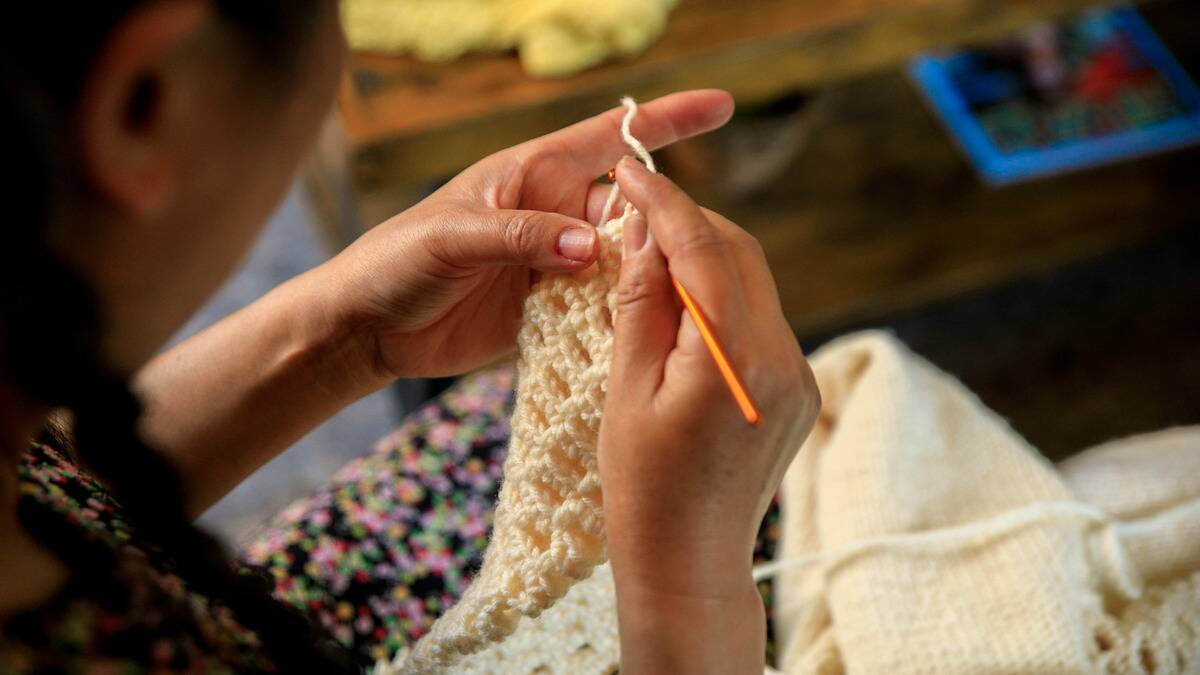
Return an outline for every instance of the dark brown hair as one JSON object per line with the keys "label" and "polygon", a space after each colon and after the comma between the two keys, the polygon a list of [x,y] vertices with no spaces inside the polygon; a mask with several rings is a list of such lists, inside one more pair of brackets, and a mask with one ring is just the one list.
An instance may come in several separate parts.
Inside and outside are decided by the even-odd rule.
{"label": "dark brown hair", "polygon": [[[21,3],[0,28],[0,128],[6,136],[6,164],[19,170],[8,182],[7,213],[0,241],[0,371],[27,395],[48,405],[70,410],[74,419],[74,455],[110,486],[139,535],[163,551],[190,588],[230,608],[239,622],[256,632],[273,664],[283,672],[356,672],[349,651],[336,646],[303,615],[269,596],[269,582],[252,574],[237,571],[217,540],[191,525],[184,512],[181,480],[172,466],[137,434],[141,406],[129,386],[129,375],[109,368],[99,350],[103,319],[93,294],[79,274],[57,255],[47,239],[55,202],[69,193],[73,172],[73,153],[63,142],[91,61],[108,34],[128,13],[151,0],[99,0],[72,4],[68,10],[52,2]],[[213,0],[218,15],[241,36],[249,54],[268,68],[286,67],[282,55],[299,50],[317,14],[318,0]],[[20,515],[24,528],[69,564],[76,583],[104,584],[114,559],[31,500],[22,500]]]}

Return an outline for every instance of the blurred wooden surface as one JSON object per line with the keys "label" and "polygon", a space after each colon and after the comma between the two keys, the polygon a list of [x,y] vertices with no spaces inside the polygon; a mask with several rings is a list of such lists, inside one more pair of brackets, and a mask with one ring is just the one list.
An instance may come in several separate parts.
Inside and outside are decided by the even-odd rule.
{"label": "blurred wooden surface", "polygon": [[1047,457],[1055,461],[1107,440],[1182,425],[1200,425],[1200,287],[1200,223],[1193,219],[1189,226],[1158,232],[1142,242],[1022,277],[991,288],[968,292],[925,306],[837,326],[801,341],[810,350],[847,331],[880,327],[894,332],[915,352],[954,375]]}
{"label": "blurred wooden surface", "polygon": [[[708,182],[686,183],[687,171],[673,171],[665,152],[666,170],[703,202],[756,233],[765,246],[789,321],[809,349],[847,330],[886,326],[932,361],[958,376],[1051,459],[1115,436],[1200,421],[1200,175],[1200,147],[1000,189],[984,188],[904,77],[888,73],[917,50],[995,37],[1039,18],[1067,14],[1092,3],[982,0],[858,0],[839,2],[685,0],[666,37],[643,57],[559,81],[528,81],[511,57],[476,57],[448,66],[428,66],[404,59],[355,55],[340,101],[345,124],[334,128],[323,145],[334,161],[331,209],[347,219],[334,238],[344,237],[409,205],[421,180],[458,168],[489,152],[602,110],[625,91],[645,97],[682,86],[725,86],[745,105],[800,88],[819,88],[825,112],[798,156],[765,189],[746,200],[722,194]],[[1144,6],[1147,18],[1194,76],[1200,63],[1200,22],[1189,0],[1160,0]]]}
{"label": "blurred wooden surface", "polygon": [[[983,186],[946,133],[902,74],[868,77],[828,90],[824,125],[814,130],[807,145],[780,177],[751,199],[719,198],[703,184],[684,184],[698,199],[755,233],[767,251],[788,318],[801,336],[873,317],[886,316],[1149,240],[1171,230],[1200,225],[1200,148],[1193,148],[998,189]],[[1146,6],[1145,15],[1190,72],[1200,71],[1200,23],[1194,3],[1173,0]]]}
{"label": "blurred wooden surface", "polygon": [[816,130],[809,145],[778,180],[751,200],[713,199],[698,186],[686,185],[701,201],[756,234],[766,250],[788,318],[799,335],[811,334],[853,321],[888,315],[1134,244],[1173,229],[1196,224],[1200,213],[1200,149],[1196,148],[999,189],[984,187],[902,75],[887,75],[863,80],[836,90],[828,124]]}
{"label": "blurred wooden surface", "polygon": [[[838,0],[682,0],[662,38],[645,53],[629,61],[613,63],[564,79],[538,80],[526,77],[514,55],[470,56],[445,65],[427,64],[406,56],[353,54],[340,94],[337,119],[342,143],[324,146],[319,164],[343,167],[348,176],[330,181],[330,171],[312,171],[310,182],[325,180],[315,191],[326,201],[321,210],[370,226],[411,203],[414,187],[460,169],[485,155],[611,107],[623,93],[645,98],[685,88],[719,87],[731,90],[742,104],[752,104],[795,90],[816,87],[901,65],[914,54],[928,49],[995,39],[1038,20],[1058,18],[1098,4],[1095,0]],[[345,222],[331,226],[345,231]]]}
{"label": "blurred wooden surface", "polygon": [[[937,123],[900,76],[880,76],[836,89],[829,122],[774,186],[751,201],[712,204],[754,231],[765,244],[789,319],[809,350],[847,331],[880,326],[896,332],[913,350],[954,374],[1052,460],[1108,439],[1183,424],[1200,423],[1200,232],[1200,147],[996,190],[981,187]],[[1146,16],[1193,77],[1200,70],[1200,8],[1187,1],[1168,0],[1145,7]]]}

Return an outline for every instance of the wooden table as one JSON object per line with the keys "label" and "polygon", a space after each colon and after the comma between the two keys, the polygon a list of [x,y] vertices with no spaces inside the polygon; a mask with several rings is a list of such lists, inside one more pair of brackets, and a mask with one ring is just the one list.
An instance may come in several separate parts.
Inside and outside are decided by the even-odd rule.
{"label": "wooden table", "polygon": [[489,153],[555,129],[615,105],[620,95],[629,94],[644,99],[681,89],[704,87],[726,88],[744,105],[898,66],[920,51],[999,38],[1035,21],[1062,17],[1098,4],[1090,0],[682,0],[662,38],[641,56],[562,79],[538,80],[527,77],[514,56],[473,56],[445,65],[428,64],[406,57],[353,53],[340,93],[337,112],[320,141],[318,155],[307,174],[311,194],[334,245],[344,244],[356,234],[410,205],[419,187],[459,170]]}

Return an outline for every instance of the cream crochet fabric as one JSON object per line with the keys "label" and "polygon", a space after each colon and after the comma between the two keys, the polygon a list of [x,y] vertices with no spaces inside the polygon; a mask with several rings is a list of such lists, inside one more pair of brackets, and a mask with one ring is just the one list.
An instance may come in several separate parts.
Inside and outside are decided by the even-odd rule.
{"label": "cream crochet fabric", "polygon": [[617,671],[619,663],[619,643],[614,586],[609,564],[604,564],[596,568],[592,576],[574,585],[565,597],[534,620],[522,621],[513,635],[479,653],[466,657],[451,670],[456,675],[492,675],[503,673],[526,675],[608,675]]}
{"label": "cream crochet fabric", "polygon": [[551,77],[569,74],[602,62],[613,56],[627,56],[639,53],[663,32],[668,15],[679,0],[609,0],[597,3],[580,0],[342,0],[342,18],[351,46],[355,49],[392,52],[410,52],[429,61],[448,61],[473,51],[503,51],[516,48],[526,71],[536,77]]}
{"label": "cream crochet fabric", "polygon": [[597,263],[581,273],[544,276],[533,289],[525,304],[523,324],[518,339],[518,384],[510,445],[490,543],[481,570],[461,598],[416,645],[411,654],[399,654],[393,667],[380,672],[423,673],[440,671],[460,659],[512,634],[522,616],[536,617],[565,594],[575,581],[588,577],[606,558],[601,490],[597,468],[597,441],[611,361],[615,291],[621,256],[622,216],[599,228],[600,253]]}

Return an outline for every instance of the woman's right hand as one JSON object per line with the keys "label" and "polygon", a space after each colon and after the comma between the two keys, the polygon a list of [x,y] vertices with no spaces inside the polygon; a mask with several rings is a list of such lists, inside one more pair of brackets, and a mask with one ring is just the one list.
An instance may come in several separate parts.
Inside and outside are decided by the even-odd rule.
{"label": "woman's right hand", "polygon": [[[617,588],[622,648],[622,672],[762,672],[764,629],[761,602],[749,574],[756,532],[784,473],[816,419],[821,402],[813,376],[782,313],[774,283],[758,241],[730,221],[702,209],[670,181],[626,157],[616,169],[621,191],[639,212],[624,224],[625,255],[619,283],[613,362],[600,437],[599,458],[609,550]],[[671,274],[688,290],[705,314],[763,416],[755,427],[743,418],[690,316],[685,313],[671,282]]]}

